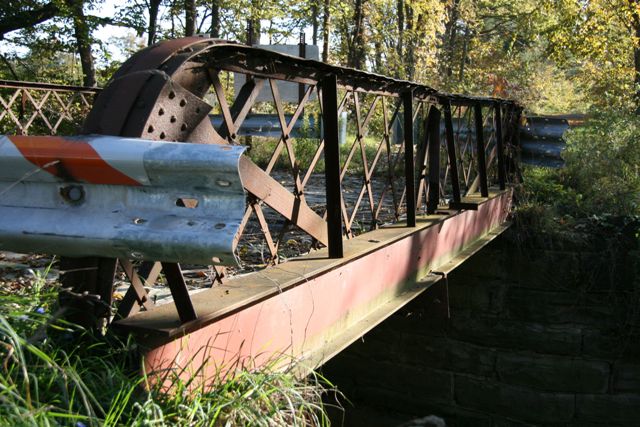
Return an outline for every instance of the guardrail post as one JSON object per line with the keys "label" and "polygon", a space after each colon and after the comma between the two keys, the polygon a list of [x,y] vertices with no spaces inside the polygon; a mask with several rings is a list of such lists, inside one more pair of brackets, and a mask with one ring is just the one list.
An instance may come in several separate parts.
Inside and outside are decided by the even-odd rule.
{"label": "guardrail post", "polygon": [[428,143],[428,152],[429,158],[428,162],[429,166],[428,177],[429,187],[427,203],[427,214],[433,214],[437,209],[440,198],[440,121],[441,115],[440,111],[436,106],[432,105],[429,111],[427,123]]}
{"label": "guardrail post", "polygon": [[452,118],[451,103],[449,100],[445,100],[442,104],[443,106],[445,126],[445,135],[447,146],[452,187],[453,202],[458,203],[461,201],[461,197],[459,179],[455,146],[455,142]]}
{"label": "guardrail post", "polygon": [[474,105],[476,136],[476,141],[478,174],[480,179],[480,188],[482,197],[488,197],[488,189],[487,172],[485,156],[484,131],[482,113],[482,105],[479,101]]}
{"label": "guardrail post", "polygon": [[502,131],[502,117],[501,112],[502,106],[500,102],[496,102],[494,105],[494,122],[496,137],[496,142],[498,166],[498,175],[500,191],[506,189],[505,163],[504,150],[504,145]]}
{"label": "guardrail post", "polygon": [[342,196],[340,174],[340,154],[338,130],[338,108],[337,75],[329,75],[321,81],[324,146],[325,174],[328,238],[329,258],[343,258],[341,203]]}
{"label": "guardrail post", "polygon": [[416,227],[416,207],[415,184],[414,161],[414,153],[413,116],[413,90],[409,89],[402,95],[403,101],[404,127],[405,172],[406,194],[407,222],[407,227]]}

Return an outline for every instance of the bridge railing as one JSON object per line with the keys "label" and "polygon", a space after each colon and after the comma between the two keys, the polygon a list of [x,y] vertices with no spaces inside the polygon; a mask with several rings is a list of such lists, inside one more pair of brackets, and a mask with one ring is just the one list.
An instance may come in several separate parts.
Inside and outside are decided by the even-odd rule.
{"label": "bridge railing", "polygon": [[70,135],[77,134],[81,130],[83,121],[91,108],[93,99],[100,89],[83,87],[32,82],[0,80],[0,134],[37,135]]}
{"label": "bridge railing", "polygon": [[[522,108],[514,101],[446,94],[424,85],[227,42],[196,37],[168,41],[145,49],[128,60],[93,101],[97,89],[0,81],[0,125],[6,134],[71,134],[84,121],[81,133],[138,138],[155,141],[249,146],[248,155],[238,159],[239,176],[247,196],[246,205],[239,204],[241,219],[230,249],[245,268],[268,266],[318,247],[327,246],[330,258],[343,257],[343,242],[387,223],[402,222],[414,228],[420,213],[453,215],[457,210],[476,210],[480,203],[518,178],[518,128]],[[108,317],[114,276],[119,264],[133,283],[142,284],[137,272],[152,284],[159,270],[148,263],[135,270],[133,260],[161,261],[167,282],[176,293],[176,306],[183,319],[194,317],[178,259],[106,258],[114,255],[96,250],[83,259],[62,257],[63,284],[80,294],[98,294],[104,303],[100,317]],[[193,195],[170,197],[164,193],[144,207],[156,211],[169,201],[179,208],[199,209],[187,202]],[[130,301],[123,317],[148,303],[142,286],[132,286],[126,297]],[[267,132],[251,132],[250,114],[278,118]],[[60,173],[63,181],[70,179],[67,173]],[[135,218],[133,227],[144,223]]]}
{"label": "bridge railing", "polygon": [[[213,110],[227,121],[215,129],[231,143],[244,141],[259,151],[265,144],[273,148],[263,171],[288,185],[298,207],[308,205],[329,223],[329,241],[339,247],[341,240],[377,228],[382,224],[406,219],[409,224],[415,223],[416,212],[433,213],[441,206],[460,209],[474,207],[465,197],[475,194],[486,197],[491,186],[503,189],[507,183],[515,179],[517,162],[517,129],[522,108],[514,101],[445,94],[427,86],[306,60],[287,58],[244,46],[218,46],[210,49],[202,60],[212,71],[212,88],[209,94]],[[261,262],[276,262],[286,254],[286,242],[307,248],[317,244],[316,231],[306,227],[305,212],[293,219],[281,214],[287,210],[259,197],[250,198],[238,241],[240,253],[254,253]],[[245,115],[251,109],[280,116],[281,134],[274,138],[241,138]],[[315,113],[320,117],[322,138],[296,138],[290,131],[296,123]],[[284,100],[279,84],[283,80],[305,86],[302,97]],[[346,117],[346,144],[339,145],[338,133],[344,133],[334,116]],[[289,176],[274,168],[276,164],[283,165]],[[244,85],[232,84],[240,77]],[[304,156],[303,150],[310,151],[311,155]]]}
{"label": "bridge railing", "polygon": [[[236,237],[236,252],[245,266],[271,264],[318,246],[355,236],[384,224],[405,219],[414,224],[416,213],[434,213],[440,206],[456,209],[474,208],[464,197],[475,194],[487,197],[490,186],[502,188],[517,176],[518,130],[521,107],[514,101],[443,94],[427,86],[296,58],[292,58],[240,45],[225,45],[195,57],[210,70],[206,75],[176,79],[192,93],[196,90],[209,112],[211,126],[218,137],[229,143],[249,145],[251,158],[257,158],[262,170],[251,169],[245,178],[249,195],[245,214]],[[0,129],[3,134],[64,135],[77,134],[100,89],[27,82],[0,81]],[[158,114],[147,118],[141,137],[162,140],[180,140],[180,130],[172,131]],[[269,129],[265,133],[247,118],[269,117]],[[284,187],[288,193],[264,194],[260,186],[269,178],[271,190]],[[283,85],[283,81],[297,83],[294,98]],[[102,133],[94,122],[106,119],[94,113],[92,133]],[[120,92],[119,96],[132,97],[141,105],[146,101],[138,95]],[[335,99],[325,97],[331,85],[335,86]],[[326,158],[328,145],[335,151],[333,158]],[[183,128],[194,126],[186,120],[176,124]],[[327,235],[327,222],[334,235]],[[329,115],[339,116],[339,121],[329,119]],[[109,129],[104,133],[117,134]]]}

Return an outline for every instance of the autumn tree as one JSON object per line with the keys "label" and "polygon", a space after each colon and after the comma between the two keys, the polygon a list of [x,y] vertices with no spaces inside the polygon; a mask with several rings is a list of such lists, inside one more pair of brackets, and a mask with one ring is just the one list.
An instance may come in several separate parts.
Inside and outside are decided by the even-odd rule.
{"label": "autumn tree", "polygon": [[[83,75],[83,85],[88,86],[96,86],[96,79],[94,61],[91,46],[94,41],[91,35],[96,26],[114,22],[110,19],[98,18],[86,15],[85,10],[88,4],[88,0],[61,0],[57,1],[21,0],[10,0],[0,10],[0,37],[12,41],[23,38],[32,43],[36,37],[40,42],[45,38],[56,38],[59,33],[61,37],[73,37],[75,51],[79,54]],[[37,36],[36,25],[50,22],[55,22]],[[19,36],[6,38],[8,34],[16,31],[29,35],[26,37]]]}

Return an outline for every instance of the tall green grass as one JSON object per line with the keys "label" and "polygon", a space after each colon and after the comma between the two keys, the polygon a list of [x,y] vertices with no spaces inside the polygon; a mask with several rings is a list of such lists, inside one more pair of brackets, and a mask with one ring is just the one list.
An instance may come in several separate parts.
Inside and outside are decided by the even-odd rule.
{"label": "tall green grass", "polygon": [[196,385],[175,377],[169,393],[140,372],[141,356],[134,340],[110,335],[99,337],[62,319],[62,312],[56,305],[57,285],[46,283],[42,276],[21,285],[0,289],[0,419],[2,425],[25,426],[236,426],[316,426],[329,424],[322,401],[326,386],[332,387],[325,379],[314,373],[302,379],[291,370],[276,369],[279,363],[257,370],[241,370],[233,377],[206,385]]}

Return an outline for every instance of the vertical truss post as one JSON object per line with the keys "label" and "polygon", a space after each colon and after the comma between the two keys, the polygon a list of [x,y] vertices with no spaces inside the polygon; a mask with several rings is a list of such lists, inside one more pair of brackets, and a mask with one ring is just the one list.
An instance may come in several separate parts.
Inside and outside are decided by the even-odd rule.
{"label": "vertical truss post", "polygon": [[[304,59],[306,56],[306,42],[305,38],[306,34],[303,30],[300,34],[299,45],[299,57]],[[305,84],[299,82],[298,89],[298,102],[301,103],[304,98],[305,92],[306,91]]]}
{"label": "vertical truss post", "polygon": [[497,157],[498,163],[498,177],[500,190],[504,190],[506,187],[505,164],[504,149],[504,144],[502,130],[502,117],[501,112],[502,106],[500,102],[496,102],[494,105],[494,122],[496,138]]}
{"label": "vertical truss post", "polygon": [[442,104],[443,106],[445,126],[445,135],[447,146],[452,187],[453,202],[458,203],[461,201],[461,197],[457,161],[455,147],[455,142],[452,118],[451,103],[449,100],[445,100]]}
{"label": "vertical truss post", "polygon": [[192,321],[197,319],[197,315],[194,308],[191,300],[188,291],[180,266],[176,263],[167,263],[163,262],[162,267],[174,301],[181,323]]}
{"label": "vertical truss post", "polygon": [[427,129],[426,133],[428,140],[428,163],[429,167],[428,176],[429,187],[427,203],[427,214],[433,214],[437,209],[440,198],[440,122],[441,114],[439,109],[433,104],[428,112]]}
{"label": "vertical truss post", "polygon": [[416,227],[416,205],[415,184],[414,161],[414,156],[413,113],[413,90],[410,89],[402,94],[404,119],[404,138],[405,160],[406,205],[407,211],[407,227]]}
{"label": "vertical truss post", "polygon": [[340,155],[338,131],[338,108],[337,75],[329,75],[322,80],[321,90],[324,142],[325,176],[327,213],[328,241],[329,258],[339,258],[343,257],[341,202],[342,193],[340,175]]}
{"label": "vertical truss post", "polygon": [[515,114],[515,110],[512,104],[508,103],[505,107],[505,118],[504,116],[505,127],[503,130],[503,146],[505,150],[505,161],[506,177],[509,182],[514,182],[516,170],[515,164],[516,160],[516,147],[515,134],[518,130],[516,129],[514,120]]}
{"label": "vertical truss post", "polygon": [[521,169],[519,166],[521,163],[521,147],[520,130],[520,126],[522,118],[522,107],[518,105],[515,105],[512,107],[514,111],[512,126],[512,130],[514,137],[514,141],[516,148],[515,152],[514,173],[515,176],[514,179],[515,182],[523,182],[523,178],[522,176]]}
{"label": "vertical truss post", "polygon": [[477,159],[478,175],[480,179],[480,188],[482,197],[488,197],[488,189],[487,172],[485,154],[484,133],[482,111],[482,105],[479,101],[474,106],[476,138]]}

